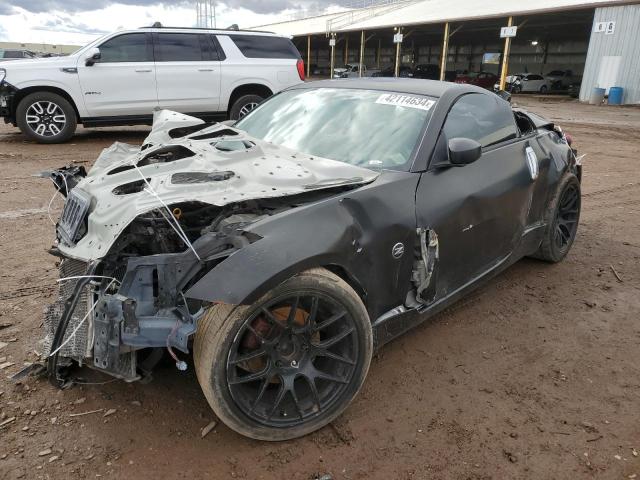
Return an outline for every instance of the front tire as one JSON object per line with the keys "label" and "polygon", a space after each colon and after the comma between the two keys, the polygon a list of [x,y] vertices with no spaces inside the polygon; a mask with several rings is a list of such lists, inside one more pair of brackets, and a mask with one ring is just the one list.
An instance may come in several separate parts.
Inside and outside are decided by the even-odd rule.
{"label": "front tire", "polygon": [[254,94],[250,94],[248,95],[244,95],[237,99],[232,106],[229,113],[230,119],[237,120],[242,118],[248,114],[260,104],[264,99],[262,96]]}
{"label": "front tire", "polygon": [[550,202],[545,217],[546,225],[543,240],[538,250],[532,257],[552,263],[558,263],[565,258],[571,248],[576,236],[579,221],[581,206],[581,194],[580,183],[577,177],[570,173],[563,178],[555,195]]}
{"label": "front tire", "polygon": [[57,94],[49,92],[35,92],[24,97],[18,105],[16,112],[17,123],[19,128],[25,135],[39,143],[48,144],[62,143],[70,139],[76,131],[77,122],[75,110],[68,100]]}
{"label": "front tire", "polygon": [[301,437],[328,424],[343,412],[361,388],[369,368],[373,347],[372,328],[365,308],[355,291],[339,277],[324,269],[317,268],[303,272],[285,281],[251,306],[214,305],[201,320],[194,340],[194,358],[197,376],[208,402],[220,420],[238,433],[257,440],[278,441]]}

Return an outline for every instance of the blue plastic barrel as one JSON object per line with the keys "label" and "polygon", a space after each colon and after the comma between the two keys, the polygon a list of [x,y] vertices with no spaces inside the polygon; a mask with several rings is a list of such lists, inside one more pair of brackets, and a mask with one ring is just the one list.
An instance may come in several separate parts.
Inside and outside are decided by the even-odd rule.
{"label": "blue plastic barrel", "polygon": [[623,88],[621,87],[612,87],[609,89],[608,104],[611,105],[620,105],[622,104],[623,94]]}

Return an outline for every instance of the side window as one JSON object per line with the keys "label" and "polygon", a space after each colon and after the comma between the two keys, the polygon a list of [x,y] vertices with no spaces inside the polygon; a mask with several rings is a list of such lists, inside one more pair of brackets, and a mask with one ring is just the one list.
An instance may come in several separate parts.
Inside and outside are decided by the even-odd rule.
{"label": "side window", "polygon": [[235,44],[244,56],[248,58],[296,59],[301,59],[299,52],[290,40],[286,38],[261,35],[229,35],[229,37]]}
{"label": "side window", "polygon": [[101,63],[143,62],[153,62],[153,58],[148,40],[147,34],[143,33],[133,33],[131,34],[125,34],[112,38],[99,46],[101,57],[99,61]]}
{"label": "side window", "polygon": [[442,130],[448,139],[459,137],[469,138],[478,141],[484,148],[508,140],[517,138],[517,131],[513,114],[510,107],[502,104],[502,100],[495,95],[474,93],[465,95],[458,100],[450,110]]}
{"label": "side window", "polygon": [[214,47],[210,40],[206,34],[172,33],[160,33],[155,36],[154,42],[155,56],[156,62],[217,60],[217,52],[214,53]]}
{"label": "side window", "polygon": [[543,77],[539,75],[533,74],[534,75],[529,75],[528,78],[530,80],[543,80]]}

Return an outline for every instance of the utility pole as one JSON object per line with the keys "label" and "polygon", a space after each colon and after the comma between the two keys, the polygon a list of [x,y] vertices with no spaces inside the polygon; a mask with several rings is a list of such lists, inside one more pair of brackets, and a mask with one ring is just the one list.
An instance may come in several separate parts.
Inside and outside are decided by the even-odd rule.
{"label": "utility pole", "polygon": [[394,36],[394,41],[396,44],[396,52],[395,65],[394,76],[397,77],[399,76],[400,58],[402,38],[402,27],[398,27],[396,36]]}
{"label": "utility pole", "polygon": [[[500,79],[500,90],[504,90],[505,86],[508,67],[509,56],[511,40],[511,36],[507,36],[505,39],[504,53],[503,54],[502,65]],[[509,15],[508,22],[508,27],[513,27],[513,17]]]}
{"label": "utility pole", "polygon": [[448,49],[449,37],[449,22],[446,22],[445,25],[443,43],[441,57],[440,81],[445,81],[445,76],[447,60]]}
{"label": "utility pole", "polygon": [[330,67],[330,79],[333,79],[334,75],[334,66],[335,50],[335,46],[336,42],[335,33],[331,33],[330,39],[329,42],[331,50]]}
{"label": "utility pole", "polygon": [[308,78],[310,75],[311,54],[311,35],[308,35],[307,42],[307,66],[306,77]]}
{"label": "utility pole", "polygon": [[365,31],[363,30],[362,29],[361,36],[360,56],[359,61],[359,77],[362,77],[363,73],[363,64],[365,48]]}

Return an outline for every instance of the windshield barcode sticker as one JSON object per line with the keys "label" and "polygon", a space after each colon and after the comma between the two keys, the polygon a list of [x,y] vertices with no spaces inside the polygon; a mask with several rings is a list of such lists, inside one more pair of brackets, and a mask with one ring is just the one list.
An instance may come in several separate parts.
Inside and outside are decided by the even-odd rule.
{"label": "windshield barcode sticker", "polygon": [[435,101],[423,97],[398,94],[382,94],[376,101],[377,104],[389,105],[413,108],[424,110],[430,110],[435,103]]}

